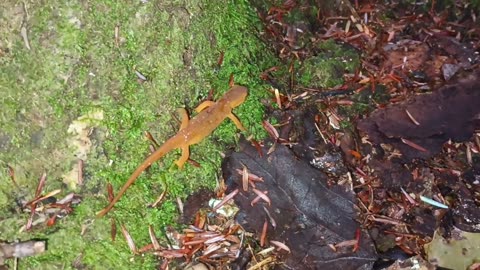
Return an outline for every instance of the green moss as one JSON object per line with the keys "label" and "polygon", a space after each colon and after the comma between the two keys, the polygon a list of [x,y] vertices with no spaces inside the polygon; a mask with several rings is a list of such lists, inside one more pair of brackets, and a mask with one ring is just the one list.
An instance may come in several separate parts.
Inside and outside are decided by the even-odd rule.
{"label": "green moss", "polygon": [[342,76],[345,72],[352,73],[360,66],[360,59],[358,53],[352,49],[343,46],[336,43],[332,40],[321,42],[317,45],[318,54],[314,57],[309,58],[303,62],[299,69],[298,79],[298,83],[305,87],[318,88],[328,88],[340,85],[344,82]]}
{"label": "green moss", "polygon": [[370,86],[369,86],[360,92],[352,96],[353,105],[349,106],[343,106],[339,107],[339,113],[346,117],[350,119],[354,118],[360,115],[366,115],[371,112],[381,104],[387,104],[390,98],[390,95],[387,88],[383,85],[376,85],[373,94]]}
{"label": "green moss", "polygon": [[[49,250],[42,255],[21,259],[21,269],[73,269],[79,264],[88,269],[110,269],[122,266],[129,269],[153,269],[156,263],[153,256],[132,256],[120,232],[115,242],[110,241],[110,218],[95,219],[93,215],[107,204],[105,185],[110,181],[117,191],[136,167],[148,154],[148,142],[142,134],[148,129],[161,143],[177,132],[179,124],[174,120],[173,113],[177,107],[194,108],[212,87],[217,99],[227,90],[230,74],[234,75],[236,83],[249,87],[249,98],[235,112],[249,130],[246,134],[259,138],[265,135],[261,123],[264,110],[259,100],[267,95],[266,88],[259,79],[260,72],[273,65],[273,57],[254,35],[259,24],[256,14],[246,1],[230,1],[221,5],[206,1],[186,4],[179,1],[155,1],[123,3],[116,1],[76,1],[56,4],[30,3],[26,6],[28,13],[28,36],[32,50],[27,50],[19,34],[8,35],[10,43],[0,43],[0,50],[9,49],[7,54],[0,58],[0,90],[5,96],[0,101],[0,163],[4,169],[7,163],[14,167],[20,189],[15,190],[6,170],[0,170],[0,232],[3,240],[26,240],[35,237],[48,239]],[[198,187],[213,187],[217,178],[223,149],[237,140],[238,132],[233,124],[226,120],[209,138],[191,148],[191,158],[201,163],[200,169],[189,165],[180,171],[172,163],[179,156],[179,152],[170,153],[139,178],[109,215],[128,229],[138,247],[148,244],[148,225],[152,224],[158,232],[161,227],[175,223],[177,212],[176,197],[184,198]],[[20,209],[15,202],[21,199],[28,200],[32,198],[39,177],[44,170],[49,172],[45,192],[61,188],[60,198],[72,191],[82,196],[82,202],[73,213],[58,221],[51,229],[41,225],[32,233],[19,232],[19,228],[26,223],[28,215],[15,213]],[[72,121],[91,111],[103,111],[104,119],[99,126],[91,127],[89,135],[92,145],[85,164],[84,186],[70,191],[62,181],[62,176],[70,171],[77,163],[67,130]],[[22,6],[13,1],[0,5],[4,11],[0,22],[22,21]],[[166,201],[156,209],[147,209],[146,205],[154,201],[165,188],[169,189]],[[0,33],[10,33],[18,24],[7,29],[7,23],[0,25]],[[147,76],[147,82],[139,82],[134,69]],[[215,68],[221,51],[225,53],[223,64],[220,68]],[[117,25],[120,33],[117,46],[114,36]]]}

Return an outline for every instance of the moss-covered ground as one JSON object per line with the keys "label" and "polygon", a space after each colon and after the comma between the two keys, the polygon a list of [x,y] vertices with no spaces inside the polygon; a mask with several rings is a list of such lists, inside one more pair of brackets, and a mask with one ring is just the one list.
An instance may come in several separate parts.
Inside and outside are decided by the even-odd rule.
{"label": "moss-covered ground", "polygon": [[[255,34],[260,26],[255,12],[246,1],[182,1],[174,0],[126,1],[100,0],[74,1],[20,1],[6,0],[0,5],[0,241],[47,239],[49,248],[44,254],[20,260],[19,269],[153,269],[156,263],[153,256],[133,256],[121,234],[114,243],[110,237],[110,218],[95,219],[95,213],[107,204],[106,183],[111,182],[117,191],[134,169],[150,152],[143,131],[150,131],[160,143],[177,132],[178,126],[174,114],[176,107],[194,108],[213,87],[216,99],[227,90],[230,74],[234,74],[235,82],[249,87],[250,98],[235,112],[249,130],[247,135],[261,136],[262,107],[259,100],[267,93],[258,78],[261,71],[275,64],[272,56]],[[155,165],[131,187],[109,216],[127,228],[139,247],[148,243],[148,224],[157,229],[174,223],[177,214],[176,197],[184,198],[199,186],[214,187],[218,174],[222,151],[239,137],[232,123],[226,122],[215,131],[213,135],[191,149],[191,158],[202,165],[198,168],[188,164],[183,171],[172,165],[179,152],[172,153]],[[20,231],[30,215],[21,211],[20,204],[33,198],[39,177],[45,170],[48,176],[44,192],[61,188],[60,198],[72,191],[81,196],[82,201],[70,215],[58,220],[52,228],[41,223],[28,232]],[[163,190],[166,185],[168,189],[167,200],[157,208],[146,208]],[[84,185],[77,185],[75,169],[80,158],[84,160]],[[11,182],[7,166],[14,168],[18,188]],[[221,68],[216,64],[223,51],[225,56]],[[142,82],[135,71],[148,79]]]}

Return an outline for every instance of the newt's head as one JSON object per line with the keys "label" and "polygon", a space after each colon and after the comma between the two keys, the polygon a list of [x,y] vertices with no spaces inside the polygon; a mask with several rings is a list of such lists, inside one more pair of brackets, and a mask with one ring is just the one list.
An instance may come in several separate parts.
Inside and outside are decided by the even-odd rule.
{"label": "newt's head", "polygon": [[234,108],[238,106],[244,102],[248,94],[248,91],[246,87],[235,85],[229,91],[224,94],[223,99],[227,100],[230,105],[231,108]]}

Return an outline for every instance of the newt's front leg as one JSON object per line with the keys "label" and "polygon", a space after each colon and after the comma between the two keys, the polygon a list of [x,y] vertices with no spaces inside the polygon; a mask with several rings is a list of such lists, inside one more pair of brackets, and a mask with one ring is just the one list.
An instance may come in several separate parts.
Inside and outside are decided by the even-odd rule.
{"label": "newt's front leg", "polygon": [[179,108],[177,111],[180,116],[181,120],[180,130],[181,130],[187,127],[189,122],[189,119],[187,111],[183,108]]}
{"label": "newt's front leg", "polygon": [[230,119],[231,119],[232,122],[236,125],[239,130],[244,131],[246,130],[243,126],[238,118],[232,113],[230,113],[230,114],[226,116]]}
{"label": "newt's front leg", "polygon": [[181,169],[182,169],[184,164],[189,158],[190,151],[189,150],[189,146],[187,145],[188,146],[181,147],[182,154],[180,158],[175,162],[177,166]]}
{"label": "newt's front leg", "polygon": [[213,101],[206,100],[208,101],[205,101],[198,105],[195,109],[196,112],[198,113],[211,106],[215,104],[215,102]]}

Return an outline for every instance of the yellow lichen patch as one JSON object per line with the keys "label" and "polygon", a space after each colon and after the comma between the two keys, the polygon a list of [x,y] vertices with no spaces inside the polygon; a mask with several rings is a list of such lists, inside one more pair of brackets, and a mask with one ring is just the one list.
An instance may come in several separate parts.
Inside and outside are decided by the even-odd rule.
{"label": "yellow lichen patch", "polygon": [[[73,135],[68,138],[68,144],[72,150],[74,156],[86,162],[88,154],[91,150],[92,146],[92,142],[89,136],[94,128],[99,126],[104,117],[103,112],[104,111],[99,110],[93,111],[79,117],[70,124],[67,133]],[[76,162],[72,169],[67,173],[62,176],[63,182],[69,186],[70,188],[75,189],[78,182],[78,175],[79,169]]]}

